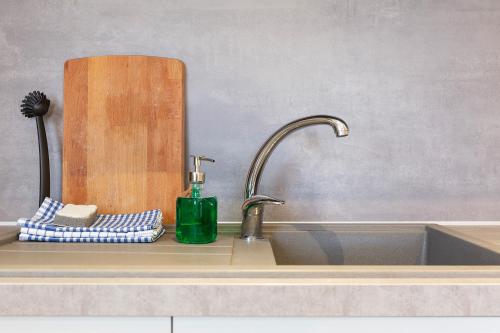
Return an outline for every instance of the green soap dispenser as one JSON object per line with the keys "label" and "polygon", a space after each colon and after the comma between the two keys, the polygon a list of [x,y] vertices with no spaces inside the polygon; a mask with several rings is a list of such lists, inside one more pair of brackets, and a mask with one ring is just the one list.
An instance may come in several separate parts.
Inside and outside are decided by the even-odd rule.
{"label": "green soap dispenser", "polygon": [[178,197],[176,203],[176,237],[179,242],[193,244],[201,244],[215,242],[217,235],[217,201],[216,197],[202,197],[203,184],[205,183],[205,173],[201,171],[200,167],[201,161],[216,162],[213,159],[202,156],[192,156],[194,164],[194,171],[189,172],[189,178],[191,193],[191,197]]}

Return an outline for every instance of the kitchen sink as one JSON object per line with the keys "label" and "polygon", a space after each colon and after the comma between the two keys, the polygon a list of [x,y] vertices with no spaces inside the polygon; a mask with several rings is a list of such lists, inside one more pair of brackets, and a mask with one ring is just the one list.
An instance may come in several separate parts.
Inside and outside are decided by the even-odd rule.
{"label": "kitchen sink", "polygon": [[270,240],[277,265],[500,265],[500,254],[490,247],[488,243],[477,240],[445,227],[434,225],[429,225],[359,224],[340,225],[324,224],[296,224],[298,225],[269,226],[264,228],[265,237]]}

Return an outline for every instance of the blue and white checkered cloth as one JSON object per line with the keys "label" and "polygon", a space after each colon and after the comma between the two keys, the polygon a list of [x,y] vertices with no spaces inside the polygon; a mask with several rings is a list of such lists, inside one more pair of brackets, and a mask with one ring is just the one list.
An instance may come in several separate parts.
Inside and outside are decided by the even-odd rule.
{"label": "blue and white checkered cloth", "polygon": [[46,198],[34,216],[30,219],[22,218],[17,221],[21,229],[19,237],[20,241],[74,242],[124,243],[147,242],[153,242],[165,233],[162,223],[162,214],[160,210],[152,210],[134,214],[102,215],[98,215],[96,222],[89,227],[82,227],[62,226],[54,224],[55,212],[64,207],[63,203],[47,198]]}

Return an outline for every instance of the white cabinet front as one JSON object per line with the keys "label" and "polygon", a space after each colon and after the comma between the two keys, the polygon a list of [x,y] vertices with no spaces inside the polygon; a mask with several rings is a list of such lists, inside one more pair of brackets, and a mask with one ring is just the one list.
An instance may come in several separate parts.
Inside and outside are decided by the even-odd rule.
{"label": "white cabinet front", "polygon": [[288,333],[381,333],[413,333],[436,332],[471,333],[500,333],[500,318],[490,317],[413,317],[361,318],[357,317],[345,318],[244,318],[222,317],[198,317],[194,318],[184,317],[174,317],[173,324],[173,333],[180,333]]}
{"label": "white cabinet front", "polygon": [[0,333],[29,333],[33,332],[40,333],[112,333],[116,332],[123,333],[138,333],[143,332],[166,333],[171,333],[171,317],[74,317],[33,317],[29,316],[9,317],[0,317]]}

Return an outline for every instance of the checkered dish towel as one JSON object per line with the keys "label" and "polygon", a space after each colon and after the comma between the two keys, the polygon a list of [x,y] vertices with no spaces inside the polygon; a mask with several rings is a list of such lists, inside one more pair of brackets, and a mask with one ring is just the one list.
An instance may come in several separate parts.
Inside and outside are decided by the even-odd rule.
{"label": "checkered dish towel", "polygon": [[17,222],[21,229],[19,237],[20,241],[74,242],[124,243],[136,243],[153,242],[161,236],[165,232],[162,223],[162,214],[160,210],[152,210],[134,214],[104,215],[98,215],[96,222],[89,227],[83,227],[61,226],[53,223],[56,211],[64,207],[64,204],[46,197],[43,203],[35,214],[31,219],[21,218]]}

